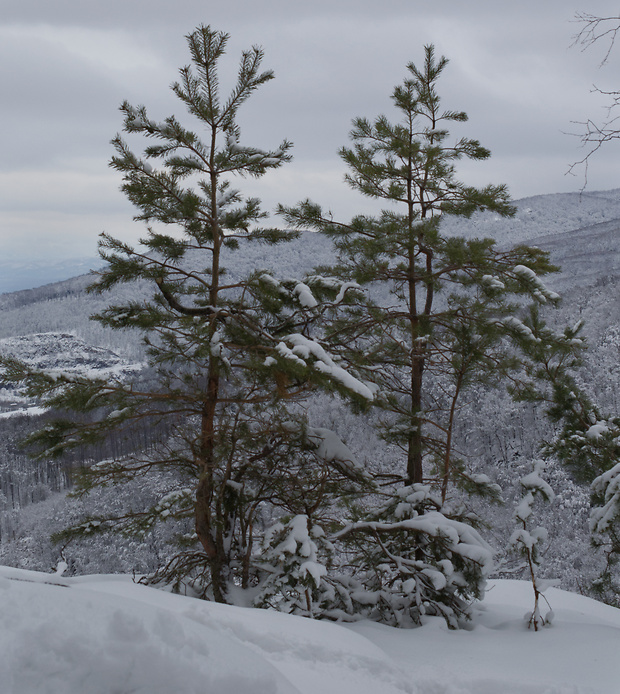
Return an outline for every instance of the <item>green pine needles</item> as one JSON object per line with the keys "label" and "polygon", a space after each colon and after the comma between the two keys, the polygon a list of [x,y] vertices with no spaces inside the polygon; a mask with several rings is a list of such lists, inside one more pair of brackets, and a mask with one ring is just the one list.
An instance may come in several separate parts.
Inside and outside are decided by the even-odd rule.
{"label": "green pine needles", "polygon": [[[349,146],[339,151],[348,168],[347,184],[380,205],[376,216],[357,216],[348,222],[335,221],[310,200],[278,210],[293,231],[267,227],[258,199],[245,197],[236,184],[246,176],[259,178],[291,161],[288,140],[270,150],[244,144],[237,117],[245,102],[274,75],[261,69],[263,52],[257,46],[242,54],[236,85],[223,97],[217,73],[229,36],[203,25],[187,37],[191,59],[172,88],[188,115],[155,120],[145,107],[123,102],[124,133],[145,143],[138,155],[119,133],[110,165],[123,176],[122,189],[148,230],[137,248],[104,234],[99,249],[107,264],[90,291],[105,292],[126,283],[150,286],[151,297],[115,302],[94,319],[113,329],[138,331],[143,337],[149,367],[134,378],[91,379],[73,374],[44,374],[8,358],[1,360],[5,377],[22,383],[53,412],[45,427],[31,437],[43,457],[102,442],[113,434],[128,437],[137,426],[150,432],[149,444],[85,467],[75,493],[159,475],[168,490],[152,507],[91,517],[62,534],[62,539],[113,530],[145,537],[158,522],[175,520],[182,530],[178,549],[151,578],[220,602],[230,602],[236,589],[250,589],[254,604],[306,615],[352,620],[363,616],[401,626],[421,623],[427,615],[442,615],[452,628],[467,620],[472,600],[482,597],[493,553],[478,531],[465,502],[470,491],[497,497],[498,490],[485,475],[473,474],[459,445],[457,424],[465,393],[474,385],[509,385],[519,399],[550,400],[565,409],[571,369],[582,347],[575,330],[557,334],[544,328],[536,307],[559,302],[539,277],[555,270],[545,253],[533,247],[499,250],[492,240],[458,236],[458,220],[487,209],[505,217],[514,213],[505,185],[469,186],[457,179],[456,168],[461,160],[484,160],[491,154],[475,139],[451,137],[449,127],[468,121],[464,112],[443,108],[437,86],[449,62],[427,45],[422,66],[407,65],[407,77],[391,94],[399,120],[355,118]],[[301,279],[283,278],[270,268],[257,268],[244,278],[227,275],[225,256],[246,244],[286,242],[303,230],[321,231],[334,241],[339,265]],[[366,411],[392,455],[390,471],[361,464],[333,431],[309,423],[304,402],[316,392],[340,395],[357,413]],[[600,481],[598,495],[617,503],[614,476]]]}
{"label": "green pine needles", "polygon": [[[308,286],[297,280],[278,280],[267,270],[257,269],[245,278],[228,279],[222,255],[248,243],[276,243],[296,237],[296,233],[258,226],[265,218],[257,198],[245,198],[234,182],[247,176],[260,177],[290,161],[290,142],[285,140],[273,150],[244,145],[236,116],[248,98],[273,78],[273,72],[261,70],[263,51],[255,47],[242,55],[236,84],[226,98],[221,96],[217,70],[229,36],[202,26],[187,37],[193,64],[180,69],[180,80],[171,88],[200,128],[191,131],[174,116],[161,120],[152,118],[145,107],[122,103],[125,133],[146,139],[143,154],[136,154],[119,134],[112,141],[116,151],[110,165],[124,176],[121,189],[137,209],[135,219],[148,225],[139,249],[105,234],[99,249],[107,265],[90,291],[105,292],[125,283],[146,282],[155,291],[149,300],[131,300],[111,305],[94,319],[113,329],[138,330],[143,336],[150,368],[132,382],[122,379],[92,381],[85,377],[39,375],[17,363],[7,364],[14,379],[29,383],[31,392],[56,411],[80,415],[58,416],[29,440],[45,455],[58,455],[68,448],[93,444],[115,432],[128,437],[134,427],[146,425],[154,440],[147,450],[85,466],[76,493],[84,493],[100,485],[132,481],[147,475],[167,475],[173,488],[153,508],[88,519],[58,539],[111,530],[145,535],[160,521],[174,519],[184,527],[181,549],[153,578],[177,585],[191,585],[196,593],[226,603],[230,586],[248,587],[259,581],[255,549],[265,525],[285,511],[318,517],[331,500],[368,483],[343,449],[324,451],[322,433],[308,427],[299,403],[321,384],[363,400],[373,395],[362,383],[336,366],[315,338],[321,331],[311,323],[317,303]],[[341,281],[315,287],[316,296],[333,300],[343,290]]]}
{"label": "green pine needles", "polygon": [[[476,140],[463,138],[450,142],[449,123],[467,121],[466,113],[443,109],[436,85],[449,61],[436,57],[433,46],[426,46],[423,69],[409,63],[407,79],[393,90],[392,99],[401,119],[394,125],[383,115],[373,121],[356,117],[350,136],[354,146],[339,151],[349,168],[346,181],[356,190],[388,206],[376,217],[356,217],[349,223],[335,222],[316,205],[307,200],[295,208],[279,208],[290,225],[300,228],[312,227],[333,238],[342,264],[333,272],[371,287],[379,283],[389,286],[391,302],[369,303],[346,316],[337,317],[336,348],[378,385],[383,397],[378,404],[388,413],[385,436],[402,448],[406,456],[403,482],[419,485],[431,479],[440,484],[444,501],[451,481],[458,479],[460,467],[453,454],[452,439],[459,398],[469,384],[483,380],[490,382],[507,374],[516,364],[509,339],[523,328],[515,315],[522,300],[554,303],[559,297],[546,289],[537,276],[554,270],[543,251],[525,247],[499,252],[491,239],[470,239],[442,233],[444,217],[469,217],[476,211],[491,210],[500,215],[514,214],[505,185],[491,185],[478,189],[456,180],[455,165],[462,159],[483,160],[491,154]],[[436,379],[442,379],[441,395],[437,392]]]}

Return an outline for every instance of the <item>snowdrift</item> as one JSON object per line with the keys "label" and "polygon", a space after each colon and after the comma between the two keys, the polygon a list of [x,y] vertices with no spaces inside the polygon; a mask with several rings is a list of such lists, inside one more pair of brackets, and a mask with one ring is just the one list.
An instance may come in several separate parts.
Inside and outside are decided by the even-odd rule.
{"label": "snowdrift", "polygon": [[400,630],[368,622],[345,625],[315,621],[268,611],[214,604],[137,585],[128,576],[90,576],[70,578],[0,566],[0,691],[4,694],[516,694],[612,694],[620,691],[616,658],[620,644],[620,610],[559,590],[549,588],[547,596],[556,615],[553,626],[536,633],[527,630],[522,616],[532,605],[531,585],[521,581],[491,581],[485,601],[478,606],[471,631],[450,632],[441,618],[429,618],[423,628]]}

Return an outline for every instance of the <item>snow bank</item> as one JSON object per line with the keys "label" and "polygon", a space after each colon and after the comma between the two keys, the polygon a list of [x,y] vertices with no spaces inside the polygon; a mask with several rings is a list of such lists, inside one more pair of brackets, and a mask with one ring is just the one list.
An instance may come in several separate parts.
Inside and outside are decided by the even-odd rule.
{"label": "snow bank", "polygon": [[157,603],[145,604],[131,594],[142,589],[129,583],[116,583],[120,594],[109,595],[101,591],[99,583],[70,584],[59,582],[43,583],[17,577],[5,578],[0,574],[0,672],[2,676],[0,688],[3,694],[127,694],[131,693],[158,694],[237,694],[253,692],[257,694],[299,694],[299,690],[272,666],[245,646],[216,629],[200,624]]}
{"label": "snow bank", "polygon": [[4,694],[260,694],[298,694],[315,693],[362,694],[415,692],[399,669],[377,646],[335,624],[291,617],[282,613],[219,605],[167,593],[136,584],[126,577],[103,576],[68,578],[0,567],[0,691]]}
{"label": "snow bank", "polygon": [[589,599],[551,588],[546,593],[557,615],[554,626],[536,633],[527,630],[521,616],[532,604],[531,584],[519,581],[493,581],[485,601],[477,608],[474,628],[470,631],[449,631],[442,618],[429,618],[420,629],[400,630],[365,621],[343,626],[268,611],[216,605],[134,584],[125,576],[95,576],[72,578],[0,567],[0,689],[3,694],[260,694],[576,694],[607,694],[618,691],[616,660],[620,638],[620,611]]}

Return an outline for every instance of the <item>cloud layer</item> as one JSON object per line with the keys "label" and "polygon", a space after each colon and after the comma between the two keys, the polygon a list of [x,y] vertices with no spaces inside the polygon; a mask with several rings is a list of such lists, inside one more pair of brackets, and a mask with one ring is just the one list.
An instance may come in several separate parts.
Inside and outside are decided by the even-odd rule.
{"label": "cloud layer", "polygon": [[[283,170],[244,188],[263,198],[266,209],[310,196],[344,218],[373,207],[346,189],[337,149],[346,143],[351,117],[390,113],[390,90],[405,76],[405,64],[421,60],[423,44],[431,42],[451,60],[441,91],[446,106],[469,112],[466,135],[480,139],[494,153],[490,161],[461,167],[460,176],[470,184],[507,183],[514,197],[580,189],[584,180],[565,176],[568,165],[582,156],[578,139],[565,134],[580,128],[570,122],[603,117],[604,101],[589,92],[593,82],[605,89],[615,89],[616,55],[604,69],[597,69],[603,50],[583,53],[569,45],[579,26],[571,22],[576,12],[562,0],[514,3],[446,1],[432,4],[409,0],[378,3],[357,0],[304,3],[276,0],[259,4],[248,0],[215,4],[209,10],[198,0],[165,1],[109,0],[106,4],[75,1],[11,0],[0,25],[0,145],[0,249],[5,257],[95,254],[97,234],[103,231],[134,240],[142,230],[131,222],[132,210],[118,190],[120,179],[108,166],[111,138],[122,126],[118,106],[123,99],[146,105],[156,118],[183,111],[168,89],[180,66],[188,61],[184,36],[200,23],[209,23],[232,34],[221,82],[233,81],[240,51],[258,42],[266,51],[265,66],[275,69],[277,79],[262,89],[241,114],[242,131],[249,144],[271,148],[285,137],[295,142],[295,161]],[[589,189],[618,188],[617,150],[611,146],[597,157],[589,171]],[[609,0],[603,0],[594,11],[600,15],[618,13]]]}

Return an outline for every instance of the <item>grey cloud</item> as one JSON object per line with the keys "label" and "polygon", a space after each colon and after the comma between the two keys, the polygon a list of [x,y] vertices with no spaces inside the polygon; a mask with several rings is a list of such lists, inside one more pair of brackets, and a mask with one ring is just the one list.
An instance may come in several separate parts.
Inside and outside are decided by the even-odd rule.
{"label": "grey cloud", "polygon": [[[597,57],[568,48],[577,26],[570,23],[573,13],[563,0],[526,0],[518,3],[397,0],[379,4],[365,0],[319,0],[311,3],[234,1],[208,5],[202,0],[86,3],[75,0],[10,0],[1,17],[0,68],[1,173],[17,172],[0,196],[11,209],[11,227],[23,210],[23,233],[45,225],[45,209],[75,217],[75,224],[66,223],[68,237],[86,226],[94,244],[105,211],[127,210],[127,225],[132,214],[110,178],[98,195],[99,176],[108,176],[109,140],[122,126],[117,107],[122,99],[147,106],[155,118],[184,111],[167,89],[179,67],[189,61],[183,36],[203,21],[232,34],[222,74],[223,87],[234,80],[240,50],[258,42],[265,48],[265,66],[276,70],[276,80],[263,87],[240,114],[244,140],[257,146],[275,146],[285,137],[293,140],[295,161],[283,175],[259,182],[252,189],[270,209],[277,201],[292,202],[309,195],[347,217],[368,204],[346,191],[336,150],[346,143],[352,117],[391,114],[389,94],[405,75],[406,62],[420,60],[424,43],[432,42],[452,60],[441,87],[445,106],[466,110],[471,117],[463,132],[491,148],[494,158],[479,169],[464,167],[464,175],[485,182],[508,182],[515,196],[578,189],[582,181],[565,179],[566,165],[580,156],[576,141],[561,133],[584,114],[591,114],[589,85],[608,75],[606,84],[615,84],[615,73],[597,71]],[[611,154],[601,152],[600,169],[591,168],[591,186],[608,189],[617,185]],[[31,170],[36,203],[14,187],[29,180],[20,174]],[[64,193],[59,181],[83,180],[85,186]],[[600,13],[617,12],[610,0],[603,0]],[[0,215],[0,229],[10,223]],[[58,234],[63,225],[51,225]]]}

